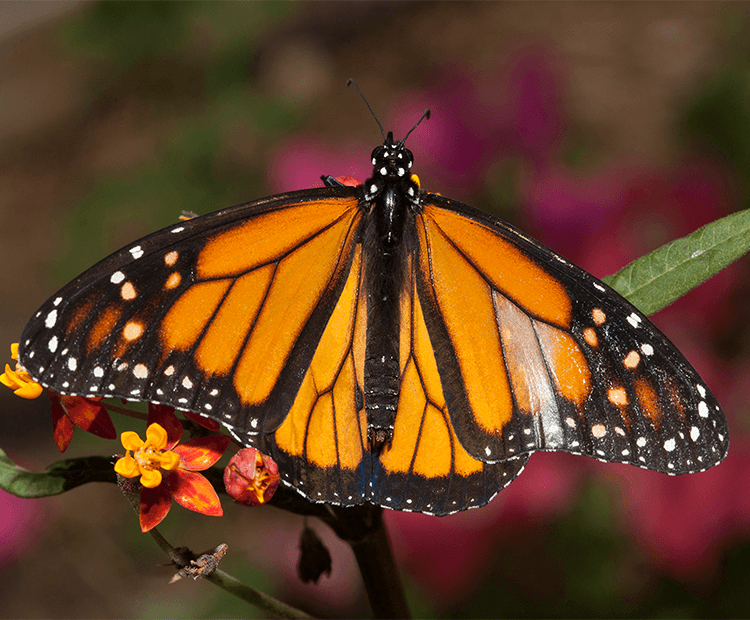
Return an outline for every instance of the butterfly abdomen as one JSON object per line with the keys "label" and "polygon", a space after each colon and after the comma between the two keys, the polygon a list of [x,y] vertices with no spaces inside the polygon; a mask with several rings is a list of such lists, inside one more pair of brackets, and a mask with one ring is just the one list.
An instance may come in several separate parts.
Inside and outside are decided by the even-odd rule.
{"label": "butterfly abdomen", "polygon": [[370,450],[374,453],[378,453],[392,442],[394,423],[398,405],[401,374],[399,361],[401,296],[405,293],[411,241],[414,237],[409,226],[413,221],[409,213],[408,203],[399,185],[394,185],[375,195],[365,207],[366,213],[364,239],[365,270],[364,279],[368,311],[364,381],[364,404],[367,417],[367,437]]}

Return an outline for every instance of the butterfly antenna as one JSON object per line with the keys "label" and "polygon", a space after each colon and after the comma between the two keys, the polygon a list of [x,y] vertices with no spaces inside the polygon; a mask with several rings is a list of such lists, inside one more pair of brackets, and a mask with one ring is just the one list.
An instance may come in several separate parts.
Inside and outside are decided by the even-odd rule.
{"label": "butterfly antenna", "polygon": [[386,135],[383,127],[381,123],[368,102],[358,87],[356,81],[352,78],[347,79],[347,86],[353,85],[355,89],[361,98],[364,102],[371,114],[377,123],[379,127],[384,140],[386,140]]}
{"label": "butterfly antenna", "polygon": [[420,125],[423,120],[430,118],[430,110],[428,107],[418,121],[415,124],[407,133],[404,137],[400,142],[400,144],[404,144],[406,140],[413,131]]}

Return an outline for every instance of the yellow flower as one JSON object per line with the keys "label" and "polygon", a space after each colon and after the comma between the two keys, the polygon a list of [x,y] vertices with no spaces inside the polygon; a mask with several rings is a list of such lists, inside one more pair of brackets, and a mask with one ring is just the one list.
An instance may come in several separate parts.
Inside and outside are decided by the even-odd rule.
{"label": "yellow flower", "polygon": [[[26,371],[17,363],[14,371],[7,363],[5,366],[5,371],[0,377],[0,383],[13,390],[17,396],[28,399],[34,399],[40,396],[43,390],[42,386],[34,381]],[[18,360],[18,342],[11,344],[11,356],[13,360]]]}
{"label": "yellow flower", "polygon": [[145,442],[133,431],[123,432],[121,436],[122,445],[127,451],[126,456],[119,459],[115,465],[115,472],[127,478],[132,478],[140,475],[142,487],[154,488],[160,485],[162,481],[162,470],[171,471],[176,469],[180,464],[180,456],[176,453],[165,449],[167,445],[167,432],[160,424],[154,423],[147,428]]}

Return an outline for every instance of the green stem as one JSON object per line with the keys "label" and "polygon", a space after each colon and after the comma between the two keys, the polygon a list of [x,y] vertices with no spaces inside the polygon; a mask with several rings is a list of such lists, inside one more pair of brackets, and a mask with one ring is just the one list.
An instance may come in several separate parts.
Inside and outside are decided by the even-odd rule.
{"label": "green stem", "polygon": [[[213,573],[201,576],[206,580],[245,601],[262,609],[279,618],[313,618],[309,614],[284,603],[272,597],[243,584],[235,578],[223,571],[217,569]],[[149,533],[157,544],[177,567],[184,568],[190,564],[187,554],[173,547],[155,527]],[[138,515],[140,511],[140,495],[135,490],[136,485],[131,485],[129,480],[118,477],[119,487]]]}

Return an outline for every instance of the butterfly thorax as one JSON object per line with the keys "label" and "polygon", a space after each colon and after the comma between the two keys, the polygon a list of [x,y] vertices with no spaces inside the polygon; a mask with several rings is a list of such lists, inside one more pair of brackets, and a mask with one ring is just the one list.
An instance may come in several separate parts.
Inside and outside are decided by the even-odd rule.
{"label": "butterfly thorax", "polygon": [[362,204],[365,213],[363,241],[365,248],[365,271],[364,284],[368,302],[368,322],[365,361],[364,407],[367,415],[368,441],[370,450],[376,453],[391,444],[401,381],[399,362],[400,298],[405,292],[411,252],[414,247],[414,214],[419,211],[420,199],[419,185],[410,174],[413,158],[412,153],[400,142],[394,144],[391,131],[382,145],[372,152],[373,176],[365,182]]}

